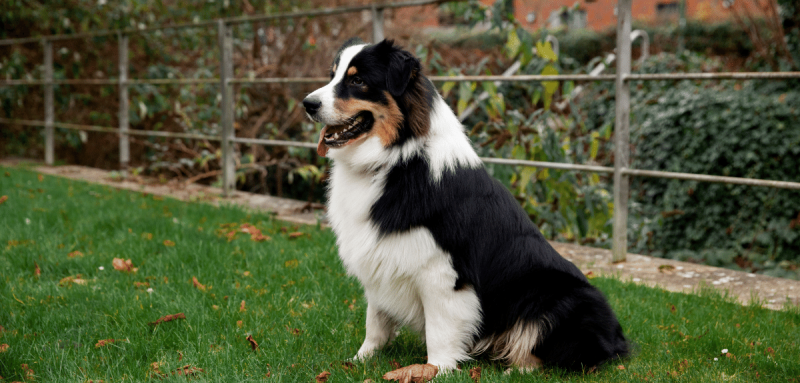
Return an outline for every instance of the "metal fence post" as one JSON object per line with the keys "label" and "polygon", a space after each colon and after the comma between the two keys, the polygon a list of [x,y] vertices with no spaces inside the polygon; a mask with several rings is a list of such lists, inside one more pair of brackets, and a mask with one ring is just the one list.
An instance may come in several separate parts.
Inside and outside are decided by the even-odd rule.
{"label": "metal fence post", "polygon": [[128,70],[128,34],[118,34],[119,64],[118,68],[119,72],[119,144],[120,170],[123,178],[127,178],[130,158],[129,141],[129,100],[127,80]]}
{"label": "metal fence post", "polygon": [[220,51],[220,91],[222,96],[221,105],[221,147],[222,151],[221,166],[223,174],[222,181],[223,197],[229,196],[232,189],[235,189],[235,164],[233,156],[233,144],[231,140],[233,133],[234,108],[233,101],[232,86],[229,82],[229,79],[233,78],[233,68],[232,61],[233,45],[231,31],[223,20],[218,20],[218,36]]}
{"label": "metal fence post", "polygon": [[45,128],[45,161],[46,165],[54,165],[54,88],[53,81],[53,48],[51,40],[43,39],[42,41],[44,52],[44,78],[46,82],[44,86]]}
{"label": "metal fence post", "polygon": [[371,9],[372,19],[373,43],[377,43],[384,40],[384,8],[378,8],[373,4]]}
{"label": "metal fence post", "polygon": [[622,172],[629,167],[629,128],[630,96],[628,83],[625,77],[631,70],[631,8],[632,0],[618,0],[617,46],[617,58],[615,86],[616,90],[616,98],[615,102],[616,114],[615,128],[614,189],[613,238],[612,262],[626,261],[627,247],[627,217],[628,211],[629,177]]}

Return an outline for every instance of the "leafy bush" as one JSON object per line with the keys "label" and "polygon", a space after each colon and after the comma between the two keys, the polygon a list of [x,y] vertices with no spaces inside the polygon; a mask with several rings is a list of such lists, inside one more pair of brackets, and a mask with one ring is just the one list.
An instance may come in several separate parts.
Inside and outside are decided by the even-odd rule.
{"label": "leafy bush", "polygon": [[[730,82],[704,87],[685,81],[648,94],[640,100],[642,104],[635,110],[639,124],[634,124],[632,142],[636,146],[631,161],[635,168],[777,180],[795,181],[800,179],[800,128],[800,91],[764,95],[754,83],[734,84]],[[800,192],[794,190],[640,177],[633,179],[632,198],[637,204],[632,208],[647,219],[630,234],[634,249],[676,258],[692,258],[719,265],[737,264],[745,268],[758,269],[768,268],[781,261],[797,261],[800,257]],[[774,270],[773,274],[783,275],[782,271]]]}

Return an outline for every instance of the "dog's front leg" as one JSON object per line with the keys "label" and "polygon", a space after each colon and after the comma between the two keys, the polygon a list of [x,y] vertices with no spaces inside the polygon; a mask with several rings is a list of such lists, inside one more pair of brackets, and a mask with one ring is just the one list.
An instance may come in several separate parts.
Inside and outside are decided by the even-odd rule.
{"label": "dog's front leg", "polygon": [[391,340],[393,339],[396,334],[397,323],[384,312],[380,310],[373,304],[368,303],[366,319],[366,335],[363,344],[354,358],[356,360],[363,360],[372,356],[374,352],[382,347]]}
{"label": "dog's front leg", "polygon": [[420,293],[424,309],[425,325],[425,334],[428,356],[428,363],[438,366],[440,372],[446,372],[457,368],[457,361],[470,359],[468,352],[478,328],[481,319],[479,299],[470,286],[455,292],[453,283],[440,275],[431,275],[423,280]]}

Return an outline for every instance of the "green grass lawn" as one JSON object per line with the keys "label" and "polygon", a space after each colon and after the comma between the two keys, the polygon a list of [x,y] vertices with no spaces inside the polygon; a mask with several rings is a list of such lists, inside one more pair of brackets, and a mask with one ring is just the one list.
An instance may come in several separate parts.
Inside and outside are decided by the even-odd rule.
{"label": "green grass lawn", "polygon": [[[0,194],[9,196],[0,206],[0,318],[0,351],[0,381],[74,382],[97,381],[184,381],[186,377],[173,373],[183,367],[197,368],[191,378],[201,381],[258,381],[313,382],[316,375],[329,370],[331,382],[377,381],[396,364],[424,363],[425,346],[408,331],[367,363],[345,363],[355,354],[364,336],[365,303],[358,282],[346,275],[337,257],[333,233],[311,226],[297,227],[262,214],[234,208],[188,203],[48,176],[39,177],[35,172],[0,167]],[[591,281],[607,295],[630,339],[636,344],[633,356],[588,374],[570,374],[548,368],[529,374],[503,375],[504,366],[486,359],[462,363],[463,371],[437,378],[436,382],[471,382],[467,369],[482,367],[482,382],[587,381],[617,382],[622,381],[800,381],[800,315],[796,310],[777,312],[754,306],[744,307],[708,290],[698,296],[672,293],[611,279],[596,278]],[[242,231],[228,236],[243,223],[252,224],[272,239],[258,242]],[[113,258],[130,259],[137,272],[116,271]],[[164,315],[184,313],[186,318],[149,326]],[[120,340],[97,348],[97,342],[106,338]],[[253,351],[248,338],[248,334],[260,345]],[[153,370],[154,362],[163,377]]]}

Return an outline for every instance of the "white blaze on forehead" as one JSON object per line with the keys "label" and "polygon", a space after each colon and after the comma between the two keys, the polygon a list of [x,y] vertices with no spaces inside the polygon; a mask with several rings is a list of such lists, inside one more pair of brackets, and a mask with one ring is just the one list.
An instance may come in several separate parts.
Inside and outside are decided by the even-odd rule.
{"label": "white blaze on forehead", "polygon": [[323,123],[328,124],[335,124],[339,123],[344,119],[351,117],[349,116],[342,116],[334,109],[335,91],[336,85],[340,83],[345,76],[353,57],[359,53],[367,44],[362,44],[349,47],[345,49],[341,52],[339,62],[336,66],[336,70],[334,74],[334,78],[325,86],[311,93],[308,97],[315,97],[319,99],[322,104],[316,117]]}

